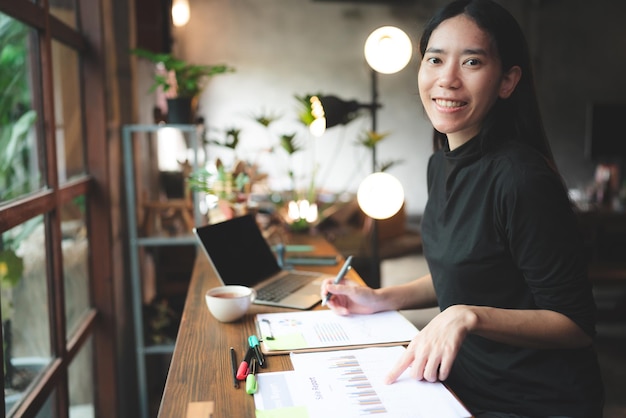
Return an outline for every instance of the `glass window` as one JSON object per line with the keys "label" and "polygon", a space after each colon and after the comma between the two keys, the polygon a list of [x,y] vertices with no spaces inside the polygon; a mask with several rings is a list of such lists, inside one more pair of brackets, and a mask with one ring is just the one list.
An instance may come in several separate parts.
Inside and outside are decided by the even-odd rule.
{"label": "glass window", "polygon": [[0,151],[0,203],[13,199],[41,188],[42,181],[37,150],[36,123],[38,113],[34,110],[32,98],[34,94],[34,80],[39,80],[39,76],[33,73],[29,57],[36,56],[35,32],[16,20],[0,12]]}
{"label": "glass window", "polygon": [[62,241],[64,276],[65,306],[66,325],[68,338],[72,337],[74,329],[80,324],[81,319],[90,307],[88,271],[88,261],[89,243],[87,237],[85,218],[85,196],[80,196],[63,206],[61,211],[62,217],[61,227],[63,241]]}
{"label": "glass window", "polygon": [[71,363],[69,369],[69,393],[70,405],[69,418],[90,418],[95,417],[94,408],[94,380],[92,363],[93,351],[93,342],[91,338],[84,346]]}
{"label": "glass window", "polygon": [[54,400],[56,396],[56,391],[53,391],[53,392],[47,399],[42,407],[39,411],[36,416],[36,418],[49,418],[53,417],[53,410]]}
{"label": "glass window", "polygon": [[[100,205],[90,203],[109,192],[109,156],[104,151],[106,145],[106,109],[102,106],[89,106],[86,90],[98,98],[106,98],[99,55],[82,51],[106,50],[101,28],[111,26],[113,16],[99,16],[101,0],[0,0],[0,274],[5,378],[3,382],[6,409],[17,415],[44,417],[79,415],[69,412],[70,366],[80,363],[73,354],[90,360],[82,365],[91,372],[86,381],[72,377],[76,385],[89,385],[92,398],[71,394],[73,401],[95,405],[100,416],[117,416],[116,373],[98,372],[115,368],[115,346],[108,321],[99,321],[99,309],[112,307],[114,294],[104,287],[109,280],[112,256],[109,211]],[[98,228],[98,241],[87,240],[86,228]],[[97,344],[103,355],[82,354],[81,350],[92,352],[91,344]],[[52,361],[55,365],[55,373],[48,372]],[[103,194],[97,195],[93,190],[99,187]],[[110,188],[117,196],[119,187]]]}
{"label": "glass window", "polygon": [[50,14],[54,16],[69,26],[75,29],[77,28],[76,21],[76,7],[75,0],[49,0]]}
{"label": "glass window", "polygon": [[58,175],[61,184],[78,175],[84,174],[86,170],[83,139],[83,116],[81,108],[79,58],[76,51],[57,41],[52,41],[52,47],[55,106],[55,115],[57,150]]}
{"label": "glass window", "polygon": [[46,277],[48,258],[46,254],[44,216],[39,216],[3,233],[0,240],[0,265],[3,342],[5,365],[5,400],[8,409],[21,399],[32,383],[36,381],[51,358],[48,300],[48,293]]}

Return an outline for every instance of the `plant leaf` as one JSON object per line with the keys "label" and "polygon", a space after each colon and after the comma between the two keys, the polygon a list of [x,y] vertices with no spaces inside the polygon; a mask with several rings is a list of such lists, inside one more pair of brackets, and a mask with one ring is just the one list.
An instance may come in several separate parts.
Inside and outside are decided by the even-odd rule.
{"label": "plant leaf", "polygon": [[0,280],[3,287],[14,287],[20,280],[22,276],[24,267],[23,260],[21,257],[17,256],[14,250],[6,249],[0,251]]}

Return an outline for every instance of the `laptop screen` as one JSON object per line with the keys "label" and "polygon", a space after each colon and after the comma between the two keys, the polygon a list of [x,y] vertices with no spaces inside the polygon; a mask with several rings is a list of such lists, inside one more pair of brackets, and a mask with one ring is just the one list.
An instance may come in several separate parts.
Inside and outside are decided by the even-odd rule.
{"label": "laptop screen", "polygon": [[281,271],[276,259],[270,247],[264,238],[253,215],[245,215],[221,222],[196,228],[196,233],[222,281],[227,285],[236,284],[253,287],[261,281]]}

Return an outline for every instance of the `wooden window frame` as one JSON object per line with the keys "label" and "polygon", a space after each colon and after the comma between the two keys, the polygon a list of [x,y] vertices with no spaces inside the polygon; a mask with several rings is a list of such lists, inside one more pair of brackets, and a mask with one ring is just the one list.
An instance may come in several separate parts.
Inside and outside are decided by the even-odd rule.
{"label": "wooden window frame", "polygon": [[[0,11],[36,29],[39,36],[39,59],[41,63],[41,115],[45,132],[39,136],[39,149],[45,142],[45,151],[41,154],[45,161],[45,188],[0,206],[0,233],[19,225],[29,219],[42,215],[48,217],[46,248],[48,256],[47,281],[50,290],[49,303],[52,361],[33,390],[26,395],[17,411],[16,416],[34,417],[53,392],[57,417],[67,417],[69,409],[68,370],[77,353],[91,340],[93,349],[94,405],[96,416],[110,417],[119,416],[116,389],[116,379],[114,311],[112,280],[112,250],[110,201],[108,193],[110,189],[107,157],[105,81],[102,53],[104,41],[101,20],[101,2],[97,0],[77,0],[77,30],[66,25],[48,12],[48,0],[42,0],[37,4],[27,0],[0,0]],[[59,185],[56,152],[51,46],[53,40],[61,42],[79,53],[82,77],[80,81],[83,118],[86,174]],[[88,211],[86,217],[89,242],[88,267],[90,283],[91,309],[84,315],[69,339],[66,333],[63,285],[63,260],[59,208],[81,194],[86,197]],[[85,105],[85,97],[89,97],[89,106]]]}

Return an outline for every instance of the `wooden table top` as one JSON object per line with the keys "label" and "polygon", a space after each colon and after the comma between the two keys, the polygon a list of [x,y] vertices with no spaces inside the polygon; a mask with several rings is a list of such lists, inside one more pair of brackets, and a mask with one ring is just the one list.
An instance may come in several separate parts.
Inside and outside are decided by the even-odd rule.
{"label": "wooden table top", "polygon": [[[204,296],[207,290],[220,284],[207,258],[202,251],[198,251],[172,358],[158,414],[158,418],[207,418],[207,414],[200,403],[213,401],[213,417],[255,417],[254,397],[245,392],[245,382],[241,382],[238,389],[234,388],[229,348],[234,347],[237,353],[237,363],[241,361],[247,349],[248,336],[255,333],[254,318],[257,313],[291,311],[286,309],[258,305],[254,305],[245,317],[235,323],[219,323],[210,313],[206,305]],[[338,254],[337,250],[321,237],[303,234],[292,236],[292,244],[308,244],[313,245],[317,254]],[[267,366],[258,372],[293,370],[288,355],[266,356]],[[335,276],[341,267],[341,263],[334,266],[300,266],[299,269],[321,271]],[[362,282],[357,273],[353,269],[348,272],[347,277]],[[314,309],[325,309],[318,304]]]}

